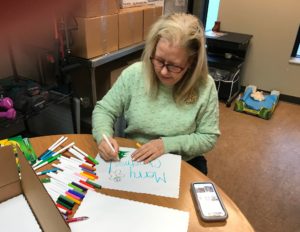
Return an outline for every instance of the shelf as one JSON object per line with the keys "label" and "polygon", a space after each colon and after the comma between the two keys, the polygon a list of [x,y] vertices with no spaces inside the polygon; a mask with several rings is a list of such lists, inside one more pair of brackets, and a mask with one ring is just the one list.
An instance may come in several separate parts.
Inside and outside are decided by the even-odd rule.
{"label": "shelf", "polygon": [[252,35],[243,34],[239,33],[222,31],[223,35],[218,37],[212,38],[207,37],[207,47],[208,65],[210,69],[210,73],[213,77],[215,81],[218,92],[219,99],[225,100],[228,107],[232,104],[231,103],[240,92],[240,81],[241,79],[240,72],[244,64],[249,43]]}
{"label": "shelf", "polygon": [[223,31],[221,32],[225,34],[223,36],[212,38],[208,37],[207,40],[207,45],[213,47],[223,48],[225,47],[229,50],[246,50],[248,46],[249,42],[252,37],[252,35],[238,33],[232,32]]}
{"label": "shelf", "polygon": [[132,46],[121,49],[115,52],[110,53],[97,57],[89,59],[86,59],[78,57],[72,57],[72,59],[74,59],[78,62],[89,66],[91,68],[95,68],[106,63],[110,62],[128,55],[141,50],[144,48],[144,42]]}
{"label": "shelf", "polygon": [[39,108],[35,108],[35,109],[25,113],[25,118],[28,119],[33,116],[39,114],[40,112],[54,104],[60,104],[70,98],[71,94],[63,94],[59,92],[52,90],[48,90],[48,96],[46,100],[40,104],[42,106]]}
{"label": "shelf", "polygon": [[[17,117],[13,120],[4,118],[0,118],[0,139],[3,139],[17,135],[27,131],[28,127],[27,123],[29,119],[35,116],[40,114],[42,111],[55,104],[60,104],[66,100],[70,99],[71,93],[65,94],[55,91],[53,87],[41,86],[34,81],[30,79],[22,77],[18,78],[16,81],[14,77],[9,77],[1,80],[0,84],[3,88],[5,94],[4,97],[7,96],[14,100],[14,107],[17,112]],[[37,87],[39,92],[34,94],[34,87]],[[33,96],[28,95],[30,91]],[[19,95],[15,94],[19,91]]]}
{"label": "shelf", "polygon": [[208,53],[207,60],[208,58],[208,64],[209,66],[219,68],[228,70],[232,70],[241,68],[245,60],[237,58],[226,59],[224,56],[216,54],[212,54]]}
{"label": "shelf", "polygon": [[96,78],[96,68],[100,66],[117,60],[131,55],[135,53],[143,50],[144,46],[144,42],[142,42],[129,47],[124,48],[119,50],[115,52],[109,53],[102,56],[97,57],[89,59],[86,59],[78,57],[70,57],[70,62],[79,63],[82,67],[81,71],[85,69],[90,69],[88,70],[89,74],[89,79],[91,87],[91,95],[93,107],[95,105],[98,99],[97,98],[97,86],[96,79],[100,77],[99,76],[98,74]]}

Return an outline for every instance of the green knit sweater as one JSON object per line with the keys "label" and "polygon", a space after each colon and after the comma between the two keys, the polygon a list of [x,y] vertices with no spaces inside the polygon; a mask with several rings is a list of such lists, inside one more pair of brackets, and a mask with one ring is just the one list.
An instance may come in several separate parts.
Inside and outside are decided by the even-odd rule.
{"label": "green knit sweater", "polygon": [[209,75],[207,83],[199,88],[200,96],[194,104],[176,105],[172,96],[172,88],[160,85],[158,95],[156,99],[150,99],[145,91],[142,69],[142,62],[137,62],[124,70],[116,82],[103,99],[97,102],[94,109],[92,117],[92,132],[94,137],[98,143],[102,138],[102,133],[112,136],[115,119],[124,112],[124,114],[127,125],[125,132],[126,137],[140,142],[145,143],[153,139],[162,138],[164,145],[165,153],[171,153],[180,154],[184,160],[189,160],[206,152],[213,148],[220,133],[219,128],[219,113],[217,93],[213,79]]}

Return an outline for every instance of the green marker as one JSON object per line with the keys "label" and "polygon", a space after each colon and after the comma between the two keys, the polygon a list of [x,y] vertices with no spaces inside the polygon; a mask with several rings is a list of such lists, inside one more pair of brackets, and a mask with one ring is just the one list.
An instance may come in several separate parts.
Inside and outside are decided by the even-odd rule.
{"label": "green marker", "polygon": [[41,181],[43,183],[47,183],[51,182],[51,179],[49,178],[42,178]]}
{"label": "green marker", "polygon": [[57,201],[56,202],[60,204],[70,210],[72,210],[73,206],[71,206],[62,201],[63,200],[57,199]]}
{"label": "green marker", "polygon": [[83,193],[83,190],[79,188],[71,183],[69,183],[68,186],[81,193]]}
{"label": "green marker", "polygon": [[121,159],[127,155],[125,154],[129,151],[119,151],[118,153],[119,159]]}
{"label": "green marker", "polygon": [[75,204],[75,202],[62,195],[60,195],[58,199],[62,202],[64,202],[66,204],[71,206],[72,208]]}
{"label": "green marker", "polygon": [[87,158],[93,162],[93,163],[97,165],[98,163],[99,165],[99,162],[89,155],[87,155]]}
{"label": "green marker", "polygon": [[98,184],[88,179],[86,182],[89,184],[93,185],[95,188],[101,189],[101,185]]}
{"label": "green marker", "polygon": [[88,159],[92,162],[97,165],[98,163],[99,165],[99,162],[89,155],[83,151],[79,148],[74,145],[73,148],[82,155]]}
{"label": "green marker", "polygon": [[33,164],[33,168],[34,170],[39,169],[39,168],[44,166],[54,161],[60,157],[61,155],[62,154],[57,154],[59,155],[56,155],[46,160],[41,160],[43,161],[37,164],[39,165],[35,166]]}

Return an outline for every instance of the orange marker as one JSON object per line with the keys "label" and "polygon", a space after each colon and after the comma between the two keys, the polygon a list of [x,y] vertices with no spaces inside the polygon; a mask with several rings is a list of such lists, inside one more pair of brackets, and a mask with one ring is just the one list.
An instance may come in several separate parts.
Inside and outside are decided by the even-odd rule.
{"label": "orange marker", "polygon": [[85,164],[80,164],[82,165],[78,165],[81,167],[87,169],[91,171],[95,171],[96,169],[96,168],[89,166]]}
{"label": "orange marker", "polygon": [[81,175],[88,178],[92,180],[95,180],[96,179],[95,176],[86,172],[80,172],[80,176]]}
{"label": "orange marker", "polygon": [[137,142],[136,145],[138,148],[142,147],[142,145],[141,144]]}

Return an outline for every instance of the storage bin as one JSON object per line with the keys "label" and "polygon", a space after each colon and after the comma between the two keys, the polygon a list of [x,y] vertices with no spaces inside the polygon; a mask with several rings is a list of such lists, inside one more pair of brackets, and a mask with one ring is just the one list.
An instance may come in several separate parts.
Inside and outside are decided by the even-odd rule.
{"label": "storage bin", "polygon": [[240,69],[228,70],[221,69],[212,67],[210,67],[209,70],[210,74],[213,78],[215,82],[218,93],[218,95],[219,99],[227,101],[226,102],[227,106],[231,106],[230,105],[233,99],[237,96],[240,91]]}

